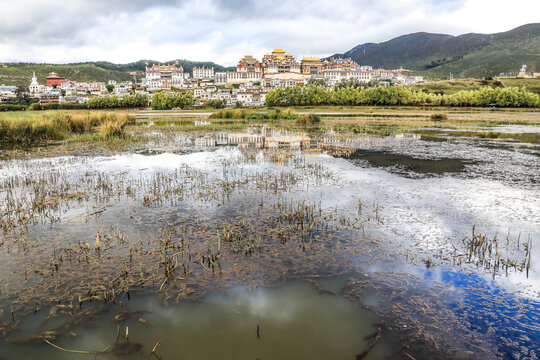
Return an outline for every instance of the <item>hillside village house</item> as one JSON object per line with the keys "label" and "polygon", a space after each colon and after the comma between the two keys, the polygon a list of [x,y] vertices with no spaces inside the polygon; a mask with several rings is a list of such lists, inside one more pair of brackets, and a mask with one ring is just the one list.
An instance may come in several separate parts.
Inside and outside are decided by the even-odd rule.
{"label": "hillside village house", "polygon": [[261,80],[263,76],[262,72],[228,72],[227,75],[227,84],[237,84],[253,82],[257,82]]}
{"label": "hillside village house", "polygon": [[215,85],[219,85],[218,86],[227,84],[227,72],[216,72],[215,75]]}
{"label": "hillside village house", "polygon": [[60,94],[58,93],[50,93],[46,94],[42,94],[40,97],[39,104],[42,105],[50,103],[59,103],[60,101]]}
{"label": "hillside village house", "polygon": [[12,86],[0,85],[0,102],[9,101],[15,98],[15,92],[17,88],[16,86]]}
{"label": "hillside village house", "polygon": [[324,78],[331,87],[338,84],[345,80],[355,80],[366,83],[372,80],[373,78],[371,73],[367,71],[324,71]]}
{"label": "hillside village house", "polygon": [[193,70],[193,78],[196,79],[214,79],[214,68],[198,67],[194,67]]}

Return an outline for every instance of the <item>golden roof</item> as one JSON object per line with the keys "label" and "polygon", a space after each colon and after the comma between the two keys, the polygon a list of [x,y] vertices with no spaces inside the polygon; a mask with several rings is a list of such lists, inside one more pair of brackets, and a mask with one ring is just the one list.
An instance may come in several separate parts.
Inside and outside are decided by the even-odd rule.
{"label": "golden roof", "polygon": [[257,61],[257,59],[256,59],[251,55],[246,55],[239,61]]}
{"label": "golden roof", "polygon": [[52,72],[46,77],[49,78],[64,78],[59,76],[58,75],[58,74],[54,72]]}

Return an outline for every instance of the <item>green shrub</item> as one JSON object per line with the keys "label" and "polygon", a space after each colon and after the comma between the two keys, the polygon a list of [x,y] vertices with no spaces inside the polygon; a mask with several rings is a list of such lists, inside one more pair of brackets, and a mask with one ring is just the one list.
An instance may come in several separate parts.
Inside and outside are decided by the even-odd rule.
{"label": "green shrub", "polygon": [[321,120],[320,116],[316,114],[305,114],[301,116],[296,120],[296,124],[300,126],[307,127],[313,126],[318,124],[322,121]]}
{"label": "green shrub", "polygon": [[32,111],[44,110],[42,106],[38,103],[34,103],[30,105],[27,109],[27,110]]}
{"label": "green shrub", "polygon": [[48,103],[41,105],[38,103],[33,103],[26,109],[31,111],[42,110],[83,110],[88,109],[88,108],[87,104],[82,103]]}
{"label": "green shrub", "polygon": [[26,106],[24,105],[6,104],[1,104],[0,102],[0,111],[22,111],[26,109]]}
{"label": "green shrub", "polygon": [[280,109],[273,109],[269,111],[265,112],[256,112],[258,111],[242,108],[236,108],[234,109],[220,110],[210,116],[211,119],[235,119],[258,120],[279,120],[286,119],[295,120],[299,118],[299,115],[294,112],[294,110],[288,108],[284,110]]}
{"label": "green shrub", "polygon": [[194,100],[192,92],[178,92],[173,94],[169,94],[162,92],[158,92],[153,95],[151,105],[153,110],[170,110],[174,108],[184,109],[185,108],[194,105]]}
{"label": "green shrub", "polygon": [[439,121],[448,120],[448,115],[444,113],[435,113],[430,115],[430,120],[435,121]]}
{"label": "green shrub", "polygon": [[126,108],[136,108],[147,107],[149,102],[148,96],[145,94],[136,94],[134,95],[113,96],[97,97],[91,98],[86,105],[88,109],[101,109]]}
{"label": "green shrub", "polygon": [[540,95],[531,92],[524,88],[511,87],[507,88],[498,87],[494,88],[486,87],[479,90],[465,91],[460,91],[452,95],[428,93],[400,86],[381,86],[368,88],[338,87],[334,89],[327,89],[322,86],[309,86],[280,88],[269,91],[266,97],[266,106],[318,106],[322,105],[345,106],[365,105],[392,106],[412,105],[419,106],[427,105],[446,106],[480,106],[484,107],[493,104],[503,107],[540,107]]}
{"label": "green shrub", "polygon": [[228,109],[226,110],[220,110],[210,116],[211,119],[253,119],[257,118],[256,112],[252,110],[242,109]]}
{"label": "green shrub", "polygon": [[225,108],[226,106],[226,102],[227,101],[223,100],[214,99],[209,101],[204,104],[204,107],[208,108],[221,109]]}

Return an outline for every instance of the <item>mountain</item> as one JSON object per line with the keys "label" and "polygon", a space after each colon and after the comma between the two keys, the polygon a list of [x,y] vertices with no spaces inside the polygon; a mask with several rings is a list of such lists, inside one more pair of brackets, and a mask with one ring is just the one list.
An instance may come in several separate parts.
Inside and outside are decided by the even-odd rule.
{"label": "mountain", "polygon": [[473,33],[456,36],[421,32],[401,36],[379,44],[369,43],[359,45],[343,54],[336,54],[331,57],[344,58],[350,58],[362,65],[370,65],[376,68],[394,69],[402,67],[406,69],[421,71],[430,71],[447,74],[451,72],[456,76],[465,77],[479,77],[492,76],[509,72],[517,73],[524,63],[530,71],[540,72],[540,23],[524,25],[510,31],[493,34],[479,34]]}
{"label": "mountain", "polygon": [[157,61],[147,60],[140,60],[136,62],[125,64],[117,64],[103,61],[97,62],[74,63],[68,64],[44,64],[22,63],[0,63],[0,84],[11,85],[29,85],[30,83],[33,71],[35,71],[39,83],[44,84],[47,76],[50,72],[54,72],[71,80],[83,82],[93,82],[97,81],[104,82],[111,80],[122,81],[133,80],[134,73],[139,81],[144,76],[145,68],[154,64],[165,65],[174,64],[183,66],[185,72],[191,72],[193,67],[198,66],[214,67],[216,71],[226,71],[232,69],[210,62],[198,62],[181,59],[161,63]]}

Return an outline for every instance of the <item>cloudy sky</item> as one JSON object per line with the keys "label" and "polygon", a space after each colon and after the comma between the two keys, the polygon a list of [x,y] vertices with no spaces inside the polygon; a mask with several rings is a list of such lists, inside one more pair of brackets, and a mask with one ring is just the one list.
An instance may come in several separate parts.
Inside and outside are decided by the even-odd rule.
{"label": "cloudy sky", "polygon": [[344,52],[363,42],[382,42],[403,34],[420,31],[443,33],[457,35],[470,32],[489,33],[509,30],[524,24],[540,21],[540,0],[381,0],[375,1],[357,0],[100,0],[0,0],[0,62],[18,61],[64,63],[68,62],[104,60],[122,63],[145,59],[164,61],[180,58],[204,61],[213,61],[225,65],[234,65],[243,54],[252,54],[258,57],[276,47],[281,47],[297,56],[326,56],[339,52]]}

